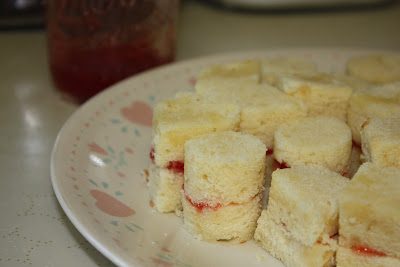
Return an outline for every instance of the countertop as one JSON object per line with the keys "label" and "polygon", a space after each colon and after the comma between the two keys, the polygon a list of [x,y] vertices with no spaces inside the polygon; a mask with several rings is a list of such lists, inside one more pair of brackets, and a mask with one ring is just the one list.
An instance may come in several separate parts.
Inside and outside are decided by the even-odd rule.
{"label": "countertop", "polygon": [[[32,31],[0,32],[0,120],[1,124],[0,137],[0,266],[109,266],[113,265],[86,241],[66,218],[55,197],[51,187],[49,167],[51,150],[58,132],[65,121],[78,107],[62,98],[52,84],[47,65],[46,36],[43,30]],[[384,8],[330,12],[274,12],[258,13],[235,12],[228,9],[222,9],[197,1],[184,1],[180,13],[177,50],[177,61],[216,53],[260,49],[311,47],[352,47],[400,50],[400,4],[395,4]]]}

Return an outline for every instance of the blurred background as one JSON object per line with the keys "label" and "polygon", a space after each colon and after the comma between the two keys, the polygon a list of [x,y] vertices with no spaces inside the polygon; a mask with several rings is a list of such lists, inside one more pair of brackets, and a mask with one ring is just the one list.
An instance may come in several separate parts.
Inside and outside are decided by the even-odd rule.
{"label": "blurred background", "polygon": [[[287,46],[364,46],[380,48],[396,49],[400,47],[400,35],[396,31],[400,25],[400,8],[399,1],[391,0],[327,0],[323,1],[313,0],[209,0],[182,0],[180,9],[177,54],[178,59],[231,50],[258,49]],[[45,0],[5,0],[0,2],[0,28],[2,35],[2,42],[6,41],[7,37],[12,38],[27,32],[38,37],[37,43],[44,38],[44,10]]]}
{"label": "blurred background", "polygon": [[[88,12],[93,6],[97,8],[102,7],[106,13],[116,11],[106,9],[107,3],[120,3],[116,1],[22,0],[6,0],[1,2],[0,11],[0,50],[3,60],[2,68],[6,68],[10,62],[20,59],[22,64],[26,59],[33,57],[32,62],[39,62],[42,79],[49,77],[47,72],[51,70],[53,86],[63,92],[63,97],[72,95],[76,103],[82,103],[97,92],[121,79],[150,68],[176,60],[182,60],[206,55],[226,52],[280,48],[323,47],[358,47],[396,50],[400,48],[400,35],[398,31],[400,24],[400,1],[388,0],[327,0],[323,1],[311,0],[188,0],[180,1],[176,0],[158,1],[159,7],[151,7],[155,1],[121,1],[138,6],[131,10],[127,8],[115,18]],[[92,24],[97,18],[105,25],[115,22],[141,8],[144,13],[146,9],[165,10],[151,13],[169,15],[172,19],[169,26],[163,26],[164,21],[153,22],[153,29],[162,27],[171,35],[167,41],[160,32],[157,40],[149,41],[164,46],[164,56],[154,57],[150,63],[151,51],[146,55],[144,51],[130,57],[124,61],[125,55],[116,46],[106,52],[82,50],[75,43],[68,47],[74,37],[68,36],[61,27],[68,27],[72,30],[87,27],[94,27],[111,32],[118,30]],[[104,81],[96,77],[109,70],[100,70],[97,76],[93,74],[91,78],[99,82],[94,84],[87,80],[90,75],[80,76],[74,72],[100,65],[96,60],[107,63],[111,69],[119,70]],[[68,87],[77,87],[77,83],[94,90],[79,94],[80,89],[68,93]],[[59,66],[67,66],[72,64],[80,66],[81,70],[62,69]],[[133,45],[131,40],[129,51],[142,49],[146,44]],[[81,38],[82,46],[87,46],[93,35],[87,35],[89,39],[85,40]],[[147,62],[130,66],[129,63],[142,60],[148,58]],[[126,36],[135,34],[126,30],[120,34]],[[111,35],[105,38],[117,40],[122,38]],[[64,81],[76,81],[75,84],[68,84]],[[46,5],[50,11],[46,18]],[[128,21],[128,25],[141,25]],[[81,58],[72,62],[71,58]],[[144,35],[143,31],[135,35]],[[104,44],[90,44],[100,46]]]}

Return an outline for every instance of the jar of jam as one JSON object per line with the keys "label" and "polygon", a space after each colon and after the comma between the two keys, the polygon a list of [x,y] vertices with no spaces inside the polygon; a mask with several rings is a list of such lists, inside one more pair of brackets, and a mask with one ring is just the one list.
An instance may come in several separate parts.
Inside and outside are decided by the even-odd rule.
{"label": "jar of jam", "polygon": [[50,69],[55,86],[62,91],[81,103],[105,88],[123,79],[141,71],[173,61],[175,55],[176,29],[179,1],[177,0],[50,0],[47,3],[47,29],[48,51]]}

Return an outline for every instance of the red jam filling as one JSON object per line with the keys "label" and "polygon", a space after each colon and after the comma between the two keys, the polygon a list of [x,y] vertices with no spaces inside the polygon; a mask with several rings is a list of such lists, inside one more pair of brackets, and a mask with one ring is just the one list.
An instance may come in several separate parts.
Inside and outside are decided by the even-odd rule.
{"label": "red jam filling", "polygon": [[352,146],[355,147],[360,148],[361,150],[361,145],[356,142],[357,141],[352,140]]}
{"label": "red jam filling", "polygon": [[372,248],[360,245],[355,245],[357,246],[352,246],[352,248],[351,249],[357,253],[362,254],[368,256],[385,256],[387,255],[383,252],[376,250]]}
{"label": "red jam filling", "polygon": [[155,154],[154,156],[155,151],[153,146],[152,146],[150,151],[149,156],[152,162],[154,163],[155,159]]}
{"label": "red jam filling", "polygon": [[277,163],[279,164],[278,168],[281,169],[289,168],[289,165],[285,162],[278,163],[280,162]]}
{"label": "red jam filling", "polygon": [[[185,197],[190,204],[194,207],[196,208],[197,212],[201,212],[205,209],[210,209],[214,211],[218,210],[220,208],[224,206],[221,203],[217,203],[213,205],[204,201],[195,201],[184,191],[184,187],[183,185],[183,189]],[[227,204],[227,206],[238,205],[240,204],[235,202],[231,202]],[[259,195],[257,194],[250,199],[250,201],[257,197]]]}
{"label": "red jam filling", "polygon": [[274,159],[274,161],[272,167],[273,171],[275,171],[277,169],[281,169],[290,168],[290,167],[286,162],[282,161],[283,162],[278,162],[278,161]]}
{"label": "red jam filling", "polygon": [[273,149],[271,148],[267,148],[266,155],[269,156],[273,155]]}
{"label": "red jam filling", "polygon": [[185,197],[193,207],[195,207],[198,212],[202,212],[205,209],[211,209],[215,211],[216,210],[221,207],[222,207],[222,204],[218,203],[214,205],[210,205],[209,203],[201,201],[199,202],[197,202],[190,198],[191,197],[187,195],[185,191]]}
{"label": "red jam filling", "polygon": [[[184,162],[180,161],[170,161],[167,166],[167,168],[175,173],[179,174],[183,174],[184,172]],[[155,161],[155,151],[153,145],[150,150],[149,156],[152,162],[154,163]]]}
{"label": "red jam filling", "polygon": [[183,174],[184,172],[184,162],[180,161],[170,161],[167,166],[167,170],[168,169],[174,172],[175,173],[179,174]]}

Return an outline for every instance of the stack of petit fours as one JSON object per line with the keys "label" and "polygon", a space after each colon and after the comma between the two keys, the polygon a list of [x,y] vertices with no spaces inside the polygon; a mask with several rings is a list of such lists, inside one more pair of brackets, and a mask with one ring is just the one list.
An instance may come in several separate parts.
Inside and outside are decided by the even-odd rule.
{"label": "stack of petit fours", "polygon": [[396,55],[367,55],[351,58],[347,63],[346,74],[320,73],[313,62],[302,59],[285,57],[251,60],[210,66],[199,75],[194,92],[178,94],[157,104],[153,120],[153,138],[149,184],[150,195],[157,211],[182,214],[184,227],[197,238],[208,241],[232,240],[242,242],[254,238],[265,250],[288,266],[400,266],[400,57]]}

